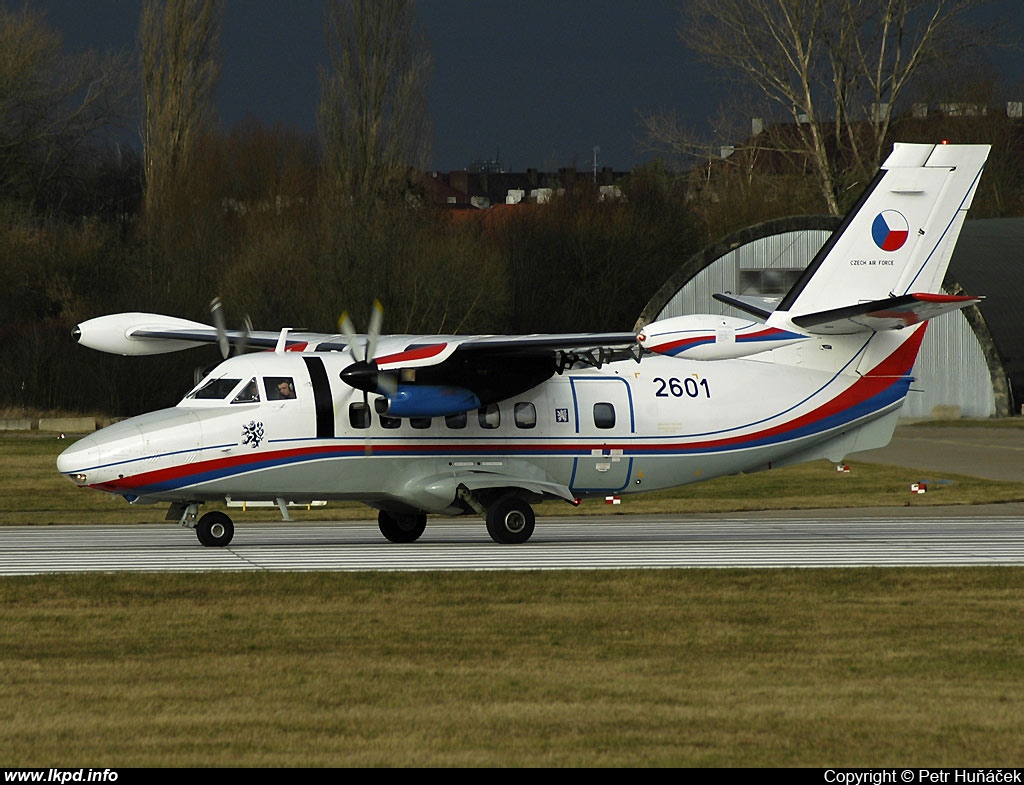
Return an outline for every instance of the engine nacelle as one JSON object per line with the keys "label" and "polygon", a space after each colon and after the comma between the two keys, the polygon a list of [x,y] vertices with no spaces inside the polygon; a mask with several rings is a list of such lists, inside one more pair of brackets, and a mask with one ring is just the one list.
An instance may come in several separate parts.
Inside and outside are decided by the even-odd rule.
{"label": "engine nacelle", "polygon": [[659,354],[698,360],[713,360],[745,357],[800,342],[809,337],[802,334],[767,326],[763,323],[742,318],[701,314],[674,317],[649,323],[638,336],[638,341],[645,349]]}
{"label": "engine nacelle", "polygon": [[377,413],[399,418],[447,416],[461,413],[481,407],[481,401],[474,393],[467,389],[451,386],[417,385],[400,385],[395,390],[388,392],[385,399],[387,408]]}
{"label": "engine nacelle", "polygon": [[96,350],[123,355],[149,355],[167,353],[202,345],[203,343],[147,337],[139,333],[154,332],[186,332],[190,330],[214,330],[210,326],[184,319],[148,313],[120,313],[90,319],[76,326],[73,335],[80,344]]}

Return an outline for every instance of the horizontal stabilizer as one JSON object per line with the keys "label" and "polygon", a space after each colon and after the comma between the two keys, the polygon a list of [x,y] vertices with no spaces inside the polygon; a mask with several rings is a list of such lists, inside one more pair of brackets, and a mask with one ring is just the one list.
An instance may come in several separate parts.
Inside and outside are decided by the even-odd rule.
{"label": "horizontal stabilizer", "polygon": [[768,318],[778,305],[781,299],[750,295],[737,295],[714,293],[713,298],[755,317],[762,321]]}
{"label": "horizontal stabilizer", "polygon": [[808,314],[792,317],[791,323],[812,334],[823,335],[848,334],[902,329],[979,302],[980,297],[919,293],[915,293]]}

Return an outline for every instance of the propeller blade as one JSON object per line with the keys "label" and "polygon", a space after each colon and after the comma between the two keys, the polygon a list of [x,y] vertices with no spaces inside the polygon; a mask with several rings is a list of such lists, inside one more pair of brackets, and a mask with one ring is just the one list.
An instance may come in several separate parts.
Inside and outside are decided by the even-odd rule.
{"label": "propeller blade", "polygon": [[250,317],[247,314],[244,320],[242,337],[237,349],[237,354],[243,354],[247,352],[249,338],[253,331],[253,325]]}
{"label": "propeller blade", "polygon": [[346,310],[341,316],[338,321],[339,329],[346,338],[351,339],[355,334],[355,328]]}
{"label": "propeller blade", "polygon": [[223,360],[227,358],[229,353],[230,348],[226,328],[226,323],[222,303],[219,297],[215,297],[210,304],[210,309],[217,335],[217,340]]}
{"label": "propeller blade", "polygon": [[[357,335],[355,329],[354,325],[347,312],[344,312],[339,320],[339,327],[342,333],[346,338],[348,342],[354,358],[358,361],[364,361],[367,359],[366,346],[366,340]],[[360,357],[359,347],[363,350]]]}
{"label": "propeller blade", "polygon": [[367,350],[364,360],[368,361],[372,361],[375,355],[375,351],[383,320],[383,307],[379,300],[375,300],[371,314],[367,335]]}

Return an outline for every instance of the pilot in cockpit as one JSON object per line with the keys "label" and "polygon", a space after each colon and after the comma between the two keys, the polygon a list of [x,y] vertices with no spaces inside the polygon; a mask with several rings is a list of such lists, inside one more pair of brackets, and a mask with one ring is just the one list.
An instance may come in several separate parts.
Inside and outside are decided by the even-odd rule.
{"label": "pilot in cockpit", "polygon": [[267,392],[270,400],[283,400],[296,398],[294,387],[291,378],[277,378],[273,379],[266,379]]}

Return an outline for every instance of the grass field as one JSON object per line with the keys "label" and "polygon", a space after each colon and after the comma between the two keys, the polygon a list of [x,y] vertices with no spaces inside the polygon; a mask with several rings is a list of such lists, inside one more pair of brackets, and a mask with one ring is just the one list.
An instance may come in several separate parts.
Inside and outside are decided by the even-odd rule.
{"label": "grass field", "polygon": [[1024,732],[1022,571],[989,569],[618,571],[552,573],[95,575],[0,580],[0,622],[5,630],[0,659],[0,748],[5,766],[964,766],[1019,766]]}
{"label": "grass field", "polygon": [[[1018,766],[1024,745],[1024,570],[1009,568],[962,569],[682,570],[508,573],[118,574],[0,578],[0,764],[7,766],[859,766]],[[855,463],[847,475],[824,463],[716,481],[646,498],[623,498],[623,512],[940,504],[1024,500],[1022,486]],[[53,457],[67,443],[38,436],[0,438],[0,524],[160,521],[163,508],[135,507],[74,487],[54,472]],[[306,517],[366,517],[365,507],[331,507]],[[909,482],[931,480],[925,496],[909,494]],[[569,507],[544,505],[539,513],[564,514]],[[577,513],[610,511],[599,502]]]}

